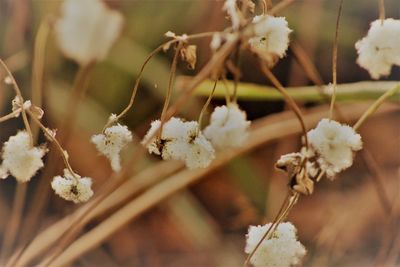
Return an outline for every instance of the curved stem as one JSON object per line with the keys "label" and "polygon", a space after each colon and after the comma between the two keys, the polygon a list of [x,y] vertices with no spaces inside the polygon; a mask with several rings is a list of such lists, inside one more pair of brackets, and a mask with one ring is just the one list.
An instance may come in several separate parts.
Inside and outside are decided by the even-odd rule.
{"label": "curved stem", "polygon": [[203,116],[206,110],[212,99],[213,95],[215,91],[216,86],[218,82],[218,80],[215,80],[213,88],[209,96],[200,113],[198,120],[198,131],[200,131],[202,123]]}
{"label": "curved stem", "polygon": [[163,108],[160,118],[161,122],[159,134],[159,137],[161,137],[163,126],[166,121],[167,113],[173,90],[173,87],[175,79],[177,66],[178,58],[180,51],[182,47],[182,42],[179,42],[176,48],[175,52],[171,66],[170,74],[168,84],[167,90],[166,97]]}
{"label": "curved stem", "polygon": [[358,121],[354,124],[353,129],[357,131],[361,125],[365,122],[366,119],[374,113],[385,100],[396,93],[400,91],[400,85],[399,85],[389,90],[376,100],[363,114]]}
{"label": "curved stem", "polygon": [[261,70],[264,74],[284,97],[285,100],[294,112],[297,117],[298,118],[302,128],[304,137],[305,145],[308,149],[308,144],[307,131],[303,118],[301,111],[296,103],[292,98],[286,91],[279,81],[273,74],[261,59],[260,60],[260,64]]}
{"label": "curved stem", "polygon": [[[171,45],[179,41],[178,39],[174,39],[169,41],[168,41],[158,46],[156,49],[151,52],[145,60],[140,70],[137,78],[135,82],[129,102],[127,106],[113,119],[107,122],[103,129],[103,132],[108,127],[116,122],[124,116],[125,116],[128,111],[132,108],[138,89],[141,80],[143,75],[144,70],[146,66],[154,56],[164,49],[164,47],[170,46]],[[195,39],[207,37],[209,37],[218,32],[205,32],[203,33],[195,34],[187,36],[187,39]]]}
{"label": "curved stem", "polygon": [[339,24],[342,11],[343,0],[341,0],[339,5],[339,9],[337,17],[335,35],[332,56],[332,72],[333,90],[330,107],[330,114],[329,118],[332,119],[333,117],[335,100],[336,98],[337,75],[337,60],[338,46],[338,42]]}
{"label": "curved stem", "polygon": [[299,198],[300,194],[296,192],[295,193],[291,195],[292,192],[289,192],[289,193],[281,207],[281,208],[273,222],[266,232],[259,241],[255,247],[249,255],[244,263],[244,267],[250,266],[249,265],[250,261],[264,240],[269,239],[271,236],[275,231],[278,226],[287,216],[290,211],[297,202],[298,198]]}
{"label": "curved stem", "polygon": [[0,123],[16,117],[19,115],[17,114],[21,114],[20,113],[22,109],[23,108],[18,108],[18,109],[4,116],[0,117]]}
{"label": "curved stem", "polygon": [[103,132],[108,127],[120,119],[132,108],[138,89],[141,80],[143,75],[144,70],[146,66],[155,55],[162,51],[165,46],[168,46],[178,41],[175,39],[162,44],[152,51],[145,60],[140,70],[137,78],[136,79],[132,92],[128,105],[124,108],[122,112],[121,112],[113,119],[107,122],[103,129]]}
{"label": "curved stem", "polygon": [[385,9],[384,0],[379,0],[379,20],[380,18],[382,25],[383,23],[383,22],[385,19]]}
{"label": "curved stem", "polygon": [[75,173],[70,165],[70,164],[64,150],[59,142],[49,130],[49,129],[44,126],[40,121],[41,120],[37,119],[35,115],[29,110],[27,110],[27,112],[30,116],[33,121],[40,127],[45,134],[46,138],[50,141],[54,143],[62,158],[66,167],[77,181],[79,178]]}
{"label": "curved stem", "polygon": [[[17,96],[23,105],[24,101],[21,91],[13,75],[7,66],[2,59],[0,59],[0,63],[5,70],[8,76],[11,80],[11,84],[13,85],[13,88]],[[22,108],[22,116],[25,127],[29,135],[30,139],[30,145],[33,146],[33,138],[31,128],[29,122],[27,118],[26,112],[24,108]]]}

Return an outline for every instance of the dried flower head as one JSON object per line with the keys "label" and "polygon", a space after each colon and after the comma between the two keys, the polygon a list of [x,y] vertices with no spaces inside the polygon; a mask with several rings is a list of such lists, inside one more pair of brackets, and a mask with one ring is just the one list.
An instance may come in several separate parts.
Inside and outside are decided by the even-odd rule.
{"label": "dried flower head", "polygon": [[333,178],[338,173],[351,166],[353,163],[354,152],[362,149],[362,145],[361,136],[355,132],[353,128],[347,125],[343,125],[335,121],[327,119],[322,119],[318,124],[316,128],[308,132],[307,135],[311,148],[315,152],[318,164],[320,169],[325,172],[328,178]]}
{"label": "dried flower head", "polygon": [[284,17],[275,17],[266,15],[264,16],[256,16],[253,18],[255,37],[251,38],[249,42],[252,48],[253,48],[261,54],[276,56],[282,58],[285,54],[288,48],[289,44],[289,34],[293,31],[288,27],[288,23]]}
{"label": "dried flower head", "polygon": [[30,139],[29,134],[25,131],[20,131],[15,135],[10,137],[8,141],[4,143],[2,154],[3,161],[1,167],[2,178],[6,178],[10,174],[16,178],[20,182],[27,182],[35,175],[38,170],[44,166],[42,159],[42,157],[46,154],[47,150],[44,146],[42,147],[32,147],[30,143]]}
{"label": "dried flower head", "polygon": [[132,134],[127,127],[123,125],[117,124],[117,125],[106,128],[103,134],[100,134],[92,136],[91,141],[95,144],[98,151],[109,159],[111,163],[111,166],[114,171],[118,171],[121,169],[120,158],[120,152],[128,143],[132,141]]}
{"label": "dried flower head", "polygon": [[78,203],[85,202],[89,200],[93,194],[93,192],[91,188],[92,182],[91,178],[85,177],[81,177],[75,173],[75,178],[68,169],[64,169],[64,176],[55,176],[52,180],[51,185],[56,194],[68,201],[73,201],[74,203]]}
{"label": "dried flower head", "polygon": [[197,49],[196,45],[186,45],[188,46],[184,46],[180,51],[180,53],[182,61],[186,62],[188,67],[188,68],[193,70],[195,67],[197,59],[196,51]]}
{"label": "dried flower head", "polygon": [[400,20],[397,20],[390,18],[383,20],[376,20],[372,22],[369,30],[367,36],[360,40],[355,44],[358,54],[357,63],[368,71],[372,78],[378,79],[382,76],[386,76],[390,74],[392,65],[400,66]]}
{"label": "dried flower head", "polygon": [[302,152],[295,153],[291,153],[282,155],[275,165],[279,169],[285,171],[290,179],[290,183],[291,188],[297,192],[307,195],[312,194],[314,189],[314,183],[313,179],[318,178],[319,170],[315,163],[311,161],[307,158],[306,154]]}
{"label": "dried flower head", "polygon": [[62,6],[62,17],[56,21],[55,28],[56,38],[59,46],[63,53],[68,57],[76,61],[81,65],[86,65],[92,61],[97,61],[102,60],[107,56],[108,52],[119,35],[122,28],[123,20],[121,14],[108,8],[102,0],[65,0]]}
{"label": "dried flower head", "polygon": [[[262,242],[253,256],[249,261],[256,267],[290,267],[299,265],[306,253],[306,249],[304,247],[297,239],[296,228],[291,222],[285,222],[278,225],[271,238]],[[245,250],[246,253],[250,254],[267,231],[271,225],[271,223],[261,226],[250,226],[248,231]]]}
{"label": "dried flower head", "polygon": [[248,136],[248,129],[251,122],[246,120],[246,113],[239,108],[237,104],[230,104],[227,106],[222,106],[216,107],[211,115],[210,123],[204,130],[204,134],[212,143],[215,148],[219,149],[223,149],[233,147],[238,147],[242,145],[246,140]]}
{"label": "dried flower head", "polygon": [[153,153],[161,156],[165,161],[170,159],[184,161],[187,167],[191,169],[200,168],[204,168],[208,166],[214,158],[215,151],[211,144],[198,129],[198,123],[194,121],[185,122],[178,118],[173,117],[163,125],[161,136],[158,138],[156,134],[161,124],[159,120],[152,122],[151,127],[144,138],[142,144],[147,146],[149,153]]}

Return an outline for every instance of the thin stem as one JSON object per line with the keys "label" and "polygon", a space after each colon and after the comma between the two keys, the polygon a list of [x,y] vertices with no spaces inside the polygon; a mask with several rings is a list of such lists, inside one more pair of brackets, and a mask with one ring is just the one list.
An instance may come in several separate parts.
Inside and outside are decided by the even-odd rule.
{"label": "thin stem", "polygon": [[261,1],[262,7],[262,15],[265,15],[268,8],[266,1],[267,0],[263,0]]}
{"label": "thin stem", "polygon": [[166,121],[167,113],[173,90],[174,83],[175,79],[177,66],[178,58],[180,51],[182,47],[182,42],[179,42],[176,48],[171,67],[168,84],[166,96],[164,104],[160,118],[161,122],[159,133],[159,137],[161,137],[163,126]]}
{"label": "thin stem", "polygon": [[79,180],[79,178],[75,173],[70,165],[70,164],[64,150],[59,142],[49,130],[49,129],[45,127],[35,115],[29,110],[27,110],[28,113],[33,121],[34,122],[40,127],[45,134],[46,138],[50,141],[55,144],[56,148],[59,152],[63,160],[65,165],[71,174],[72,175],[73,175],[76,180]]}
{"label": "thin stem", "polygon": [[[2,59],[0,59],[0,63],[5,70],[8,76],[11,80],[12,86],[13,84],[13,88],[17,96],[23,105],[24,101],[21,91],[13,75],[7,66]],[[33,146],[33,138],[31,128],[29,124],[29,122],[27,118],[26,112],[24,108],[22,108],[22,116],[25,127],[29,135],[30,139],[30,145]]]}
{"label": "thin stem", "polygon": [[296,192],[292,195],[291,196],[291,191],[286,198],[281,208],[273,222],[252,251],[248,256],[244,263],[244,267],[250,266],[249,265],[250,261],[264,240],[269,239],[273,233],[274,233],[279,224],[285,219],[290,211],[297,202],[298,198],[299,198],[300,194]]}
{"label": "thin stem", "polygon": [[384,0],[379,0],[379,20],[380,18],[382,25],[383,23],[383,22],[385,19],[385,5]]}
{"label": "thin stem", "polygon": [[18,109],[4,116],[0,117],[0,123],[1,123],[13,118],[16,118],[20,113],[22,109],[23,108],[18,108]]}
{"label": "thin stem", "polygon": [[[171,45],[179,41],[178,39],[174,39],[160,45],[148,55],[140,69],[138,76],[136,79],[132,92],[128,105],[124,108],[122,112],[117,115],[115,119],[111,120],[104,126],[103,131],[108,127],[126,115],[127,112],[132,108],[139,86],[141,80],[143,75],[144,70],[146,66],[154,56],[164,49],[164,47],[170,46]],[[203,33],[195,34],[187,36],[187,39],[195,39],[213,36],[213,35],[218,32],[205,32]]]}
{"label": "thin stem", "polygon": [[273,74],[261,59],[260,60],[260,64],[261,70],[263,73],[272,83],[283,96],[285,100],[294,112],[298,119],[301,125],[303,132],[304,139],[306,148],[308,148],[308,144],[307,131],[303,118],[301,111],[296,103],[292,98],[286,91],[279,81]]}
{"label": "thin stem", "polygon": [[376,100],[363,114],[353,127],[355,131],[356,129],[356,132],[359,128],[365,121],[370,116],[376,111],[383,102],[391,96],[400,91],[400,85],[399,85],[389,90]]}
{"label": "thin stem", "polygon": [[[50,24],[48,19],[46,19],[42,22],[41,22],[35,39],[34,48],[32,71],[32,103],[36,106],[40,108],[42,105],[43,83],[45,57],[46,49],[46,44],[49,36],[50,30]],[[35,125],[32,127],[33,139],[37,140],[39,132],[39,128]]]}
{"label": "thin stem", "polygon": [[138,90],[139,86],[141,80],[146,66],[154,56],[164,49],[165,46],[169,46],[178,41],[175,39],[164,43],[159,46],[149,54],[149,55],[145,60],[140,70],[137,78],[136,79],[132,92],[128,105],[124,108],[122,112],[117,115],[115,119],[111,120],[104,126],[103,131],[108,127],[123,117],[132,107]]}
{"label": "thin stem", "polygon": [[330,119],[334,118],[333,117],[335,100],[336,98],[337,75],[337,64],[338,44],[338,40],[339,26],[341,14],[342,12],[343,0],[341,0],[339,5],[339,9],[336,22],[336,26],[334,42],[332,56],[332,73],[333,87],[333,91],[331,99],[330,110]]}
{"label": "thin stem", "polygon": [[206,110],[212,99],[213,95],[215,91],[216,86],[218,82],[218,80],[215,80],[213,88],[209,96],[200,113],[198,120],[198,131],[200,131],[202,123],[203,116]]}
{"label": "thin stem", "polygon": [[9,255],[15,242],[18,231],[20,225],[23,212],[27,189],[27,183],[17,183],[16,190],[13,202],[12,213],[10,217],[4,232],[4,237],[1,249],[1,254],[0,258],[2,262]]}

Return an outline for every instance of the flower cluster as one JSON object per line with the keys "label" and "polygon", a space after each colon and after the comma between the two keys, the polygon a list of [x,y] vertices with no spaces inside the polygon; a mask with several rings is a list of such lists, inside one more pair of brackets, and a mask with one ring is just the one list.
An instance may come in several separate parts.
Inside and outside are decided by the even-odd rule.
{"label": "flower cluster", "polygon": [[355,132],[355,130],[350,126],[341,124],[333,120],[326,119],[322,119],[318,124],[316,128],[309,131],[307,135],[312,151],[314,151],[320,169],[325,172],[327,177],[332,179],[338,173],[348,168],[353,164],[354,152],[362,149],[362,145],[361,136]]}
{"label": "flower cluster", "polygon": [[211,142],[215,148],[220,150],[231,147],[238,147],[242,145],[249,135],[247,131],[251,121],[247,121],[245,112],[239,109],[238,104],[230,104],[227,106],[222,106],[216,107],[211,115],[210,123],[204,130],[204,134]]}
{"label": "flower cluster", "polygon": [[132,141],[132,133],[127,127],[123,125],[117,124],[117,125],[106,128],[103,133],[92,136],[91,141],[95,144],[98,151],[109,159],[111,163],[111,166],[114,171],[118,171],[121,169],[120,156],[120,152],[128,143]]}
{"label": "flower cluster", "polygon": [[91,178],[85,177],[81,177],[77,174],[72,174],[68,169],[64,169],[64,176],[57,176],[52,179],[51,185],[56,194],[63,198],[63,199],[77,203],[85,202],[89,200],[93,194],[93,192],[91,188],[92,182]]}
{"label": "flower cluster", "polygon": [[[297,239],[297,231],[294,225],[288,221],[284,223],[280,223],[272,234],[272,238],[263,240],[253,256],[250,260],[250,263],[257,267],[290,267],[299,265],[306,253],[306,249],[304,247]],[[261,226],[250,226],[248,231],[246,243],[245,252],[249,254],[253,251],[259,242],[271,226],[271,223]]]}
{"label": "flower cluster", "polygon": [[168,160],[170,159],[184,161],[187,167],[191,169],[207,167],[215,157],[215,152],[213,147],[209,141],[205,137],[198,128],[198,123],[194,121],[185,122],[178,118],[174,117],[164,123],[161,131],[161,135],[158,134],[161,124],[160,120],[153,121],[149,130],[142,142],[142,144],[147,146],[149,153],[153,153],[157,155],[161,155],[164,160]]}
{"label": "flower cluster", "polygon": [[231,104],[227,106],[216,107],[211,116],[211,123],[204,129],[204,133],[200,131],[198,122],[192,121],[184,121],[179,118],[173,117],[163,124],[162,130],[159,130],[161,126],[160,120],[153,121],[150,128],[141,143],[146,146],[150,154],[161,155],[164,160],[170,159],[184,161],[187,167],[191,169],[207,167],[215,157],[215,148],[219,150],[241,146],[248,137],[248,128],[251,122],[246,120],[246,113],[240,109],[236,104]]}
{"label": "flower cluster", "polygon": [[250,46],[254,49],[259,53],[267,57],[276,56],[281,58],[285,55],[289,45],[289,34],[293,31],[288,27],[288,23],[284,17],[275,17],[266,15],[264,16],[255,16],[253,20],[255,36],[249,40]]}
{"label": "flower cluster", "polygon": [[309,142],[309,149],[303,147],[301,151],[296,153],[291,153],[281,156],[277,162],[276,167],[286,172],[290,179],[290,184],[293,190],[303,194],[308,195],[313,192],[314,182],[319,180],[324,175],[330,179],[334,179],[337,174],[353,165],[354,153],[362,148],[361,136],[355,132],[353,128],[328,119],[322,119],[318,124],[316,128],[311,130],[306,134]]}
{"label": "flower cluster", "polygon": [[372,22],[369,30],[367,36],[360,40],[355,44],[358,54],[357,63],[368,71],[372,78],[378,79],[382,76],[386,76],[390,74],[392,65],[400,66],[400,20],[397,20],[390,18],[380,21],[382,20],[376,20]]}
{"label": "flower cluster", "polygon": [[44,166],[42,159],[42,157],[46,154],[47,150],[44,146],[40,147],[32,147],[29,134],[25,131],[20,131],[15,135],[10,137],[8,141],[4,143],[2,154],[2,163],[0,167],[0,172],[1,178],[6,178],[10,174],[16,178],[18,182],[27,182],[35,175],[38,170]]}
{"label": "flower cluster", "polygon": [[93,61],[103,60],[107,56],[108,52],[118,36],[122,28],[123,19],[120,13],[109,9],[102,0],[65,0],[62,6],[62,17],[56,21],[55,27],[56,39],[60,48],[65,55],[82,65],[86,65]]}

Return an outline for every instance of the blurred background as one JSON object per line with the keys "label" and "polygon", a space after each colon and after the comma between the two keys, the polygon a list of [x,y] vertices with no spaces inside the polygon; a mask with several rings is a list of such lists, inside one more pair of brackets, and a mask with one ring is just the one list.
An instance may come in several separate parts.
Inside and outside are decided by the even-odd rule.
{"label": "blurred background", "polygon": [[[172,196],[119,230],[98,247],[78,259],[72,266],[214,266],[229,267],[242,266],[245,256],[243,252],[248,225],[271,221],[287,193],[287,177],[274,169],[274,163],[282,154],[299,150],[300,144],[299,135],[286,135],[266,143],[245,155],[241,155],[186,189]],[[223,1],[201,0],[115,0],[106,2],[112,8],[120,11],[125,19],[123,32],[105,61],[97,63],[90,78],[87,94],[79,110],[76,126],[66,146],[73,166],[83,175],[93,177],[95,190],[112,174],[108,162],[104,157],[99,156],[94,146],[88,141],[91,135],[100,132],[110,113],[117,113],[125,107],[129,99],[132,87],[141,65],[149,53],[165,40],[164,33],[170,30],[178,34],[223,30],[229,23],[222,11]],[[302,198],[288,218],[297,226],[300,241],[309,249],[304,266],[372,266],[379,254],[388,233],[395,246],[400,227],[399,220],[390,226],[387,222],[389,215],[382,207],[376,192],[376,187],[362,160],[358,156],[355,165],[334,182],[325,179],[317,185],[315,194]],[[60,1],[30,0],[0,0],[0,57],[8,62],[27,100],[31,97],[33,43],[40,23],[49,15],[57,17]],[[331,54],[339,0],[297,0],[282,12],[293,31],[291,38],[301,44],[316,66],[325,84],[331,81]],[[390,203],[394,203],[399,188],[400,114],[397,110],[373,117],[361,130],[364,142],[382,170],[383,186]],[[338,82],[343,83],[370,80],[368,73],[356,64],[355,42],[366,35],[370,22],[378,18],[378,0],[344,1],[342,18],[340,24],[338,55]],[[62,56],[51,33],[46,46],[43,91],[44,122],[52,128],[57,128],[62,122],[68,109],[66,99],[79,66]],[[161,114],[172,54],[168,52],[157,55],[146,69],[134,108],[122,121],[136,134],[136,143],[143,137],[151,122]],[[41,171],[28,185],[26,202],[16,244],[22,244],[47,226],[73,211],[76,207],[54,195],[50,190],[49,179]],[[289,50],[287,56],[275,66],[274,72],[285,86],[312,85]],[[282,101],[238,101],[251,120],[283,112],[286,108]],[[17,181],[9,178],[0,182],[0,232],[3,236],[11,211]],[[267,84],[252,56],[244,54],[242,58],[242,81],[260,84]],[[198,47],[198,62],[195,70],[187,70],[184,64],[178,65],[180,75],[195,75],[210,57],[209,37],[195,42]],[[189,119],[196,119],[206,98],[197,96],[179,113]],[[2,143],[23,127],[22,120],[16,119],[1,124],[0,139]],[[13,91],[0,82],[0,105],[2,114],[9,113]],[[386,17],[400,19],[400,2],[396,0],[385,0]],[[148,156],[141,159],[133,168],[140,170],[159,160],[155,157]],[[400,68],[395,67],[387,80],[400,80]],[[111,209],[87,226],[88,230],[113,212]],[[398,249],[393,256],[392,266],[399,266]],[[304,108],[311,108],[322,103],[303,102]],[[213,100],[212,106],[224,104],[224,100]],[[133,145],[126,153],[127,158],[135,151]]]}

